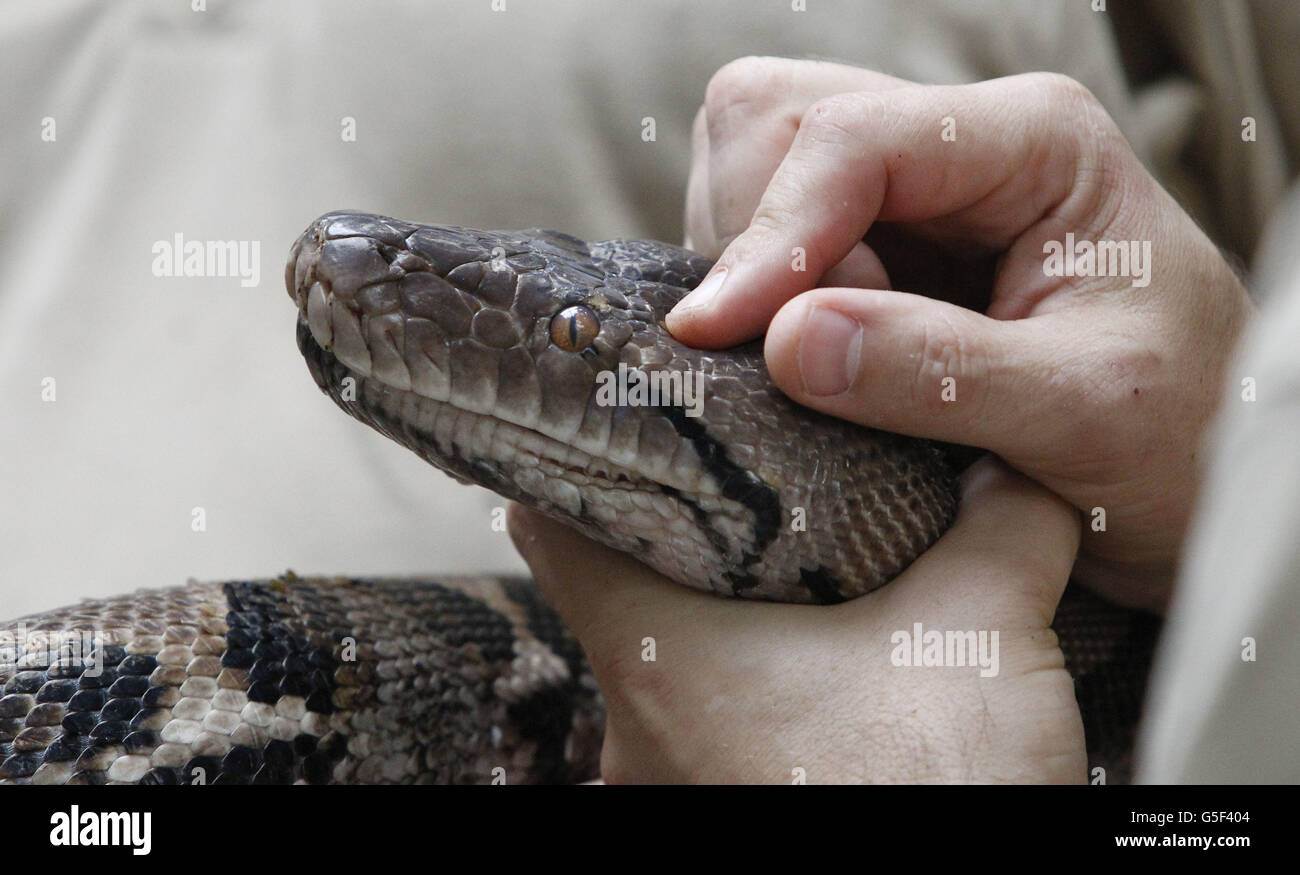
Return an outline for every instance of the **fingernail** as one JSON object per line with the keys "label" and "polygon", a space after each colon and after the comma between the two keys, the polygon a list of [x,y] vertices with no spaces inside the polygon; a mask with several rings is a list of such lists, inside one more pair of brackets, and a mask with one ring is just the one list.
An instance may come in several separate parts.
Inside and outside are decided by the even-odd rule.
{"label": "fingernail", "polygon": [[694,289],[674,306],[672,312],[678,312],[688,309],[698,309],[707,307],[716,296],[723,284],[728,270],[724,268],[711,274]]}
{"label": "fingernail", "polygon": [[800,340],[799,366],[805,391],[810,395],[825,396],[841,394],[849,389],[859,370],[863,330],[861,323],[834,310],[815,306],[810,308]]}

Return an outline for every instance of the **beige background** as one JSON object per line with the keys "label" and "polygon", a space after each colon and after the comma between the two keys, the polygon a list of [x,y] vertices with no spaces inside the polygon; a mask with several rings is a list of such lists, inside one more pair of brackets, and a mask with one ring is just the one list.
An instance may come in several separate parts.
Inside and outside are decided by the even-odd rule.
{"label": "beige background", "polygon": [[[712,71],[744,53],[824,56],[865,62],[928,81],[954,81],[1055,64],[1090,82],[1122,116],[1128,105],[1104,19],[1076,5],[1013,4],[997,14],[965,4],[878,4],[819,2],[796,14],[784,3],[509,2],[504,13],[488,3],[214,2],[201,14],[187,4],[129,1],[23,4],[0,20],[0,52],[7,60],[0,249],[0,447],[0,616],[38,611],[81,597],[206,578],[273,575],[282,571],[380,573],[523,569],[504,535],[489,527],[490,494],[457,484],[336,410],[315,388],[295,349],[293,307],[282,289],[282,261],[297,233],[321,211],[352,206],[419,220],[493,227],[549,226],[594,238],[636,234],[678,240],[690,122]],[[234,278],[153,277],[151,245],[180,232],[188,239],[260,240],[262,283],[247,290]],[[340,141],[341,118],[356,118],[357,142]],[[207,532],[191,532],[191,509],[206,509]],[[44,377],[57,379],[57,402],[40,400]],[[640,140],[644,117],[657,120],[657,142]],[[57,142],[39,138],[44,117],[55,118]]]}
{"label": "beige background", "polygon": [[[690,122],[712,72],[732,58],[753,53],[840,59],[926,82],[966,81],[1039,69],[1063,71],[1092,87],[1152,169],[1228,252],[1245,264],[1293,172],[1287,155],[1300,154],[1294,50],[1300,43],[1300,16],[1286,0],[1124,3],[1098,14],[1084,0],[844,2],[809,0],[806,13],[778,0],[659,0],[647,3],[508,0],[502,13],[485,0],[438,3],[211,1],[203,13],[182,2],[48,0],[7,4],[0,22],[3,172],[0,186],[0,618],[38,611],[83,597],[212,578],[318,572],[383,573],[523,570],[506,537],[488,526],[494,496],[453,482],[340,412],[316,390],[293,344],[294,311],[281,286],[282,260],[297,233],[321,211],[352,206],[419,220],[494,227],[548,226],[593,238],[625,235],[679,239]],[[1153,780],[1289,779],[1261,745],[1261,726],[1290,745],[1284,708],[1300,700],[1300,646],[1273,646],[1266,670],[1245,682],[1206,641],[1230,644],[1249,628],[1289,642],[1298,558],[1269,548],[1295,519],[1263,509],[1292,507],[1295,485],[1271,459],[1294,450],[1294,405],[1282,389],[1254,421],[1223,425],[1214,438],[1222,450],[1267,466],[1251,480],[1223,460],[1173,622],[1155,698],[1162,709],[1148,742]],[[174,236],[260,241],[262,285],[245,290],[236,278],[155,278],[151,246]],[[1278,328],[1257,342],[1283,374],[1296,333]],[[1241,143],[1240,119],[1257,118],[1258,141]],[[1223,552],[1243,538],[1261,540],[1249,557]],[[340,142],[342,118],[356,118],[358,141]],[[207,532],[191,532],[191,508],[206,509]],[[641,141],[642,118],[656,119],[657,142]],[[41,381],[57,379],[57,402],[41,401]],[[56,120],[57,142],[40,139],[44,118]],[[1295,252],[1293,224],[1273,251]],[[1276,289],[1295,273],[1275,270]],[[1235,513],[1214,522],[1215,506]]]}

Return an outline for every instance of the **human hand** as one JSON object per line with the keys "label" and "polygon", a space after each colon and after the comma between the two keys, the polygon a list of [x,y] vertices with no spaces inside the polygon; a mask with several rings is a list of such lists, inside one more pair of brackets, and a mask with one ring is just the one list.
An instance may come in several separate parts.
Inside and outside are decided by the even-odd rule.
{"label": "human hand", "polygon": [[[589,541],[568,527],[514,504],[509,513],[510,532],[545,595],[583,646],[605,697],[608,715],[601,770],[607,782],[790,782],[802,768],[809,783],[881,782],[1068,782],[1086,778],[1083,725],[1051,622],[1069,574],[1079,538],[1077,514],[1058,497],[988,457],[965,474],[961,508],[952,529],[891,584],[856,600],[829,607],[724,600],[675,584],[626,555]],[[895,633],[911,633],[918,622],[924,630],[996,632],[997,675],[982,678],[978,667],[915,667],[894,665]]]}
{"label": "human hand", "polygon": [[[843,65],[751,57],[716,73],[697,121],[687,211],[687,244],[720,260],[708,279],[670,314],[668,325],[679,341],[719,349],[767,333],[765,354],[773,379],[795,402],[881,429],[984,447],[1056,492],[1086,515],[1076,577],[1116,602],[1156,610],[1165,605],[1196,490],[1199,438],[1219,399],[1228,355],[1252,308],[1244,290],[1217,249],[1143,167],[1101,105],[1082,86],[1060,75],[1033,74],[956,87],[927,87]],[[1142,260],[1129,262],[1130,276],[1049,276],[1044,245],[1069,233],[1081,242],[1137,241]]]}

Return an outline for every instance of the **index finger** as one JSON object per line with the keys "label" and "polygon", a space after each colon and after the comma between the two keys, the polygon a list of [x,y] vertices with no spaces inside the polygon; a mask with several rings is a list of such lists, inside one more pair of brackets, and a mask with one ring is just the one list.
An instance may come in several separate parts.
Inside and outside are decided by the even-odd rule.
{"label": "index finger", "polygon": [[707,212],[710,223],[707,233],[697,225],[693,238],[705,237],[717,246],[715,252],[702,251],[712,257],[747,227],[762,197],[765,182],[770,180],[797,134],[803,114],[814,102],[841,92],[892,90],[917,84],[871,70],[824,61],[748,57],[731,62],[714,74],[707,87],[700,128],[693,142],[692,168],[708,178],[709,185],[696,193],[708,201],[693,208],[698,213]]}
{"label": "index finger", "polygon": [[[1030,74],[965,86],[915,87],[837,95],[818,102],[805,114],[793,144],[768,185],[748,228],[727,247],[709,276],[669,314],[668,327],[684,344],[714,348],[731,346],[760,335],[778,309],[797,294],[815,287],[823,274],[845,257],[876,221],[905,222],[936,238],[1001,251],[1049,216],[1078,218],[1098,205],[1094,195],[1106,177],[1095,166],[1096,134],[1120,136],[1084,87],[1061,75]],[[1041,263],[1041,252],[1028,245],[1009,253],[1002,269]]]}

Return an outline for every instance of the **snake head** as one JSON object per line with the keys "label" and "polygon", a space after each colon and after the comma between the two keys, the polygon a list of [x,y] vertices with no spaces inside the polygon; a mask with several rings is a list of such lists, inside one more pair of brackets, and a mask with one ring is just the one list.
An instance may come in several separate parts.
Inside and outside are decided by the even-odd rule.
{"label": "snake head", "polygon": [[[827,565],[846,566],[863,552],[863,539],[850,530],[795,542],[784,529],[785,508],[820,503],[837,526],[858,511],[838,484],[860,457],[865,475],[936,484],[919,514],[911,510],[879,523],[889,542],[860,571],[856,588],[877,586],[930,542],[951,515],[951,494],[926,450],[903,439],[870,432],[795,406],[770,382],[758,342],[722,352],[696,351],[677,342],[662,324],[669,309],[707,274],[712,262],[684,249],[652,241],[588,242],[553,231],[484,231],[454,226],[421,225],[350,210],[326,214],[311,224],[292,247],[285,283],[298,309],[298,343],[319,386],[344,409],[460,480],[477,483],[564,521],[603,543],[634,554],[678,582],[720,593],[795,601],[834,601],[847,595]],[[632,386],[657,383],[669,394],[636,396]]]}

